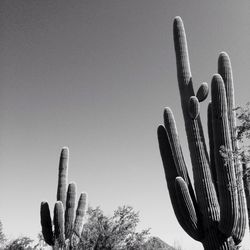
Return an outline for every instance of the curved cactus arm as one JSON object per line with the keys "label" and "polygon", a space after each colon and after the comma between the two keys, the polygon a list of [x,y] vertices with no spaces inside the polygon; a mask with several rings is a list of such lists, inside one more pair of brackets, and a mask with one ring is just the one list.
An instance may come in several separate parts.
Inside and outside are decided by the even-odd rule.
{"label": "curved cactus arm", "polygon": [[[248,214],[250,214],[250,179],[249,168],[249,164],[247,164],[244,160],[243,165],[243,177],[244,189],[246,197],[246,201]],[[250,224],[250,221],[249,222]]]}
{"label": "curved cactus arm", "polygon": [[68,185],[67,198],[66,202],[65,219],[65,238],[68,239],[70,238],[73,230],[75,216],[75,212],[76,194],[76,185],[75,183],[71,183]]}
{"label": "curved cactus arm", "polygon": [[173,157],[178,174],[180,176],[184,179],[187,184],[192,198],[195,203],[197,201],[196,200],[194,192],[190,180],[187,169],[184,159],[180,143],[177,129],[173,114],[170,108],[168,108],[168,107],[164,109],[164,124],[166,129],[170,144]]}
{"label": "curved cactus arm", "polygon": [[[238,244],[242,241],[244,236],[245,236],[245,233],[249,231],[247,226],[248,217],[247,210],[246,196],[245,195],[244,188],[238,188],[237,190],[238,192],[238,217],[237,224],[233,233],[233,237],[236,244]],[[243,177],[241,177],[239,181],[243,183],[241,184],[237,183],[237,185],[239,185],[241,187],[244,185],[243,182]]]}
{"label": "curved cactus arm", "polygon": [[42,228],[42,232],[44,239],[47,244],[51,246],[54,245],[54,237],[52,227],[52,221],[51,219],[49,206],[47,202],[46,201],[42,201],[44,202],[41,202],[40,210],[41,224]]}
{"label": "curved cactus arm", "polygon": [[187,226],[186,232],[187,231],[188,231],[190,236],[194,239],[200,241],[201,241],[203,237],[203,233],[201,223],[197,216],[191,197],[189,193],[188,187],[186,183],[183,179],[182,177],[176,177],[175,182],[175,187],[177,196],[177,200],[179,205],[182,209],[182,214],[186,221],[185,225]]}
{"label": "curved cactus arm", "polygon": [[221,146],[224,146],[226,150],[232,150],[231,145],[231,138],[228,121],[227,108],[226,93],[224,85],[223,80],[220,75],[215,74],[212,79],[211,91],[212,95],[212,104],[214,144],[214,151],[217,174],[219,197],[221,216],[219,224],[219,228],[225,235],[230,236],[235,229],[237,224],[238,216],[238,208],[237,189],[236,182],[235,171],[232,160],[228,158],[227,164],[225,164],[225,160],[220,152]]}
{"label": "curved cactus arm", "polygon": [[55,238],[57,242],[56,242],[60,247],[64,246],[65,241],[65,237],[64,232],[65,234],[64,225],[64,210],[63,205],[61,201],[57,201],[55,204],[54,209],[54,230]]}
{"label": "curved cactus arm", "polygon": [[66,206],[66,198],[67,186],[68,168],[69,153],[69,149],[66,147],[64,147],[61,152],[59,164],[58,180],[57,197],[57,201],[61,201],[63,205],[64,209]]}
{"label": "curved cactus arm", "polygon": [[[195,226],[190,232],[190,227],[192,227],[193,226],[189,224],[189,222],[185,216],[187,214],[183,213],[182,206],[179,205],[176,191],[175,186],[175,179],[179,176],[175,165],[174,158],[172,153],[169,139],[167,135],[166,128],[165,130],[164,126],[160,125],[157,130],[159,146],[162,160],[164,168],[165,176],[169,192],[170,197],[174,212],[179,223],[182,227],[191,237],[195,237],[196,241],[202,238],[202,232],[196,230]],[[200,213],[196,213],[197,219]],[[194,204],[193,207],[195,207]]]}

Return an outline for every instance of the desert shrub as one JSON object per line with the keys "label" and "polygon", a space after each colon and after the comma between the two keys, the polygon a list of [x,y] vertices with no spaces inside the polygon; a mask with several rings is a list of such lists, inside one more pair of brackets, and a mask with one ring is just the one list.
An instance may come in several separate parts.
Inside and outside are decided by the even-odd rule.
{"label": "desert shrub", "polygon": [[78,249],[95,250],[113,250],[111,249],[120,250],[131,250],[140,249],[146,241],[147,237],[149,234],[149,229],[143,230],[139,232],[136,231],[139,220],[139,213],[134,211],[134,209],[130,206],[123,206],[116,209],[111,217],[106,216],[103,212],[99,207],[95,208],[89,208],[87,212],[87,221],[84,225],[82,234],[81,241],[78,246]]}

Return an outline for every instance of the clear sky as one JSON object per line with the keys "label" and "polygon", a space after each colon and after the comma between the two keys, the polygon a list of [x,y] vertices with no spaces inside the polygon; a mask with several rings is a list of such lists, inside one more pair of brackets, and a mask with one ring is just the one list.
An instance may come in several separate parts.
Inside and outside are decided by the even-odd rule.
{"label": "clear sky", "polygon": [[156,131],[158,124],[162,122],[162,111],[165,106],[170,106],[174,112],[186,160],[190,162],[187,147],[178,92],[172,31],[172,19],[178,15],[182,17],[186,28],[192,72],[196,90],[201,81],[210,81],[217,68],[217,58],[220,51],[226,51],[230,55],[234,73],[236,100],[237,104],[244,104],[249,101],[250,37],[250,4],[248,0],[213,0],[209,1],[193,0],[107,0],[103,1],[89,0],[73,1],[53,0],[1,0],[0,5],[0,166],[0,218],[3,223],[5,233],[10,237],[15,237],[21,234],[35,237],[40,230],[39,210],[41,201],[46,200],[53,206],[56,194],[58,163],[58,159],[61,147],[68,146],[70,151],[69,180],[73,180],[77,183],[78,191],[88,191],[90,205],[95,206],[100,205],[106,214],[111,214],[119,205],[128,204],[140,211],[141,222],[140,228],[151,227],[151,234],[158,236],[171,245],[178,241],[184,249],[202,249],[200,244],[191,239],[180,227],[174,215],[169,197],[159,152]]}

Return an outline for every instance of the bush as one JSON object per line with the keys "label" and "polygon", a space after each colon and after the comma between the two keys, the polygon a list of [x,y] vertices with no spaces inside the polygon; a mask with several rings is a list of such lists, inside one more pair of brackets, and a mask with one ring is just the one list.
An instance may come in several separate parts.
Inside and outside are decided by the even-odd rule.
{"label": "bush", "polygon": [[113,216],[109,217],[104,215],[103,211],[98,207],[94,209],[90,207],[87,212],[88,221],[84,224],[81,240],[78,246],[78,249],[95,250],[113,250],[111,249],[120,250],[131,250],[140,249],[144,244],[149,234],[149,229],[143,230],[140,232],[136,232],[136,228],[139,222],[139,213],[134,211],[132,207],[128,206],[122,206],[115,210]]}

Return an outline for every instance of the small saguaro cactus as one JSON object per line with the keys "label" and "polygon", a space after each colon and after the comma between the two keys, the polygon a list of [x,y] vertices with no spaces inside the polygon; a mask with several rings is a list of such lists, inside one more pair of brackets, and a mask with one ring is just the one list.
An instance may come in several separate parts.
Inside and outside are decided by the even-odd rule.
{"label": "small saguaro cactus", "polygon": [[87,193],[81,193],[79,199],[77,208],[75,210],[76,202],[76,184],[70,182],[67,189],[68,175],[68,167],[69,151],[66,147],[61,150],[59,165],[58,181],[57,196],[57,201],[54,207],[54,212],[53,227],[48,202],[45,201],[41,202],[41,206],[40,211],[42,231],[45,242],[51,246],[55,249],[72,249],[76,246],[80,239],[83,227],[84,217],[86,213],[87,207]]}
{"label": "small saguaro cactus", "polygon": [[230,61],[228,55],[223,52],[219,55],[218,66],[218,74],[213,75],[211,86],[211,102],[208,106],[208,132],[210,151],[208,153],[200,117],[200,104],[208,95],[208,87],[206,83],[202,84],[196,94],[194,92],[189,60],[186,38],[183,22],[180,17],[175,17],[173,26],[174,40],[177,68],[177,72],[181,102],[192,165],[194,184],[194,189],[189,177],[186,164],[183,155],[173,114],[170,108],[165,108],[164,113],[164,125],[158,126],[158,140],[168,188],[173,208],[178,221],[185,231],[194,239],[201,242],[205,250],[223,250],[236,249],[242,241],[247,232],[247,210],[242,175],[242,166],[240,161],[236,159],[229,159],[226,164],[224,159],[220,151],[222,146],[231,151],[237,149],[237,143],[235,139],[235,134],[234,91],[232,73]]}

